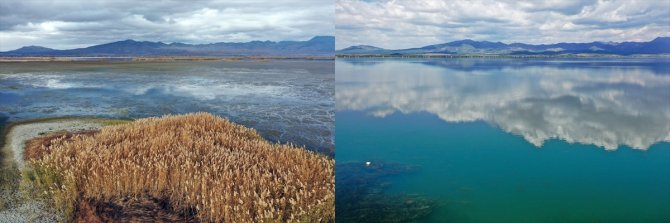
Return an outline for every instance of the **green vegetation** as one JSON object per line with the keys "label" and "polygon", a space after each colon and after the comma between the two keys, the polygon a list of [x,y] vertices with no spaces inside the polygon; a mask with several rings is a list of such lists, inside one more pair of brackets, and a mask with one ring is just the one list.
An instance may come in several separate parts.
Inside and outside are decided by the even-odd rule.
{"label": "green vegetation", "polygon": [[113,119],[112,119],[95,119],[94,121],[101,124],[105,126],[114,125],[126,124],[132,122],[132,120]]}

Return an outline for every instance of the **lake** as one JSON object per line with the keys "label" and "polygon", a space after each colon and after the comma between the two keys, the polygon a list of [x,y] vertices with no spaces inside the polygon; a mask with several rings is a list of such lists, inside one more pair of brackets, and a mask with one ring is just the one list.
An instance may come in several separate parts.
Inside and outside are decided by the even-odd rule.
{"label": "lake", "polygon": [[44,62],[0,63],[0,121],[11,122],[39,118],[70,116],[88,116],[112,118],[138,118],[203,111],[222,116],[240,124],[257,129],[265,138],[277,142],[288,142],[330,155],[334,155],[334,65],[332,60],[274,60],[268,61],[240,60],[236,61],[194,61],[152,62],[112,61]]}
{"label": "lake", "polygon": [[336,60],[336,124],[337,154],[336,181],[338,222],[369,222],[393,220],[405,222],[670,222],[670,98],[670,60],[649,58],[537,59],[340,59]]}

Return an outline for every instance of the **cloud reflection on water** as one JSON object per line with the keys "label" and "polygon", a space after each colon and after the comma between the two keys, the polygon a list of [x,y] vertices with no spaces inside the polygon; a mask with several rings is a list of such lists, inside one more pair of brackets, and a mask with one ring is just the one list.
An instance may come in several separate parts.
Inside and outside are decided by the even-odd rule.
{"label": "cloud reflection on water", "polygon": [[523,136],[530,143],[540,147],[546,140],[555,138],[574,143],[592,144],[612,150],[624,145],[637,149],[646,149],[653,144],[665,140],[670,142],[670,77],[668,60],[636,59],[586,60],[485,60],[469,59],[413,60],[338,60],[336,67],[336,110],[350,110],[365,111],[374,116],[382,117],[395,113],[429,112],[448,122],[485,121],[499,127],[505,131]]}
{"label": "cloud reflection on water", "polygon": [[36,118],[70,116],[93,116],[117,118],[136,118],[204,111],[220,115],[240,124],[257,129],[267,139],[280,142],[289,142],[334,156],[334,82],[332,61],[300,61],[278,60],[260,63],[252,61],[226,62],[120,63],[56,63],[46,62],[38,64],[24,63],[8,63],[0,68],[0,118],[12,122]]}

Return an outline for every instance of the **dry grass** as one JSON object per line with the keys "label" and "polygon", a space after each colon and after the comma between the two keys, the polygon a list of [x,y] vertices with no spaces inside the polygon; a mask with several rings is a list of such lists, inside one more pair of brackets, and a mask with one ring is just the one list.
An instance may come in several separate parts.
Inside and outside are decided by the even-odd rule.
{"label": "dry grass", "polygon": [[263,139],[256,131],[206,113],[196,113],[188,115],[141,119],[128,124],[104,127],[97,133],[55,138],[42,146],[42,155],[30,161],[33,170],[31,181],[41,189],[69,219],[73,219],[74,208],[79,200],[112,201],[116,199],[131,197],[149,197],[167,200],[175,211],[191,211],[202,222],[295,222],[300,221],[319,222],[334,221],[334,160],[291,145],[273,144]]}
{"label": "dry grass", "polygon": [[53,143],[60,143],[72,140],[72,138],[78,135],[93,135],[99,131],[97,130],[87,130],[83,131],[74,133],[66,132],[57,132],[49,134],[28,140],[25,144],[23,156],[24,160],[33,160],[40,159],[44,156],[49,154],[46,154],[51,151],[43,148],[51,147]]}

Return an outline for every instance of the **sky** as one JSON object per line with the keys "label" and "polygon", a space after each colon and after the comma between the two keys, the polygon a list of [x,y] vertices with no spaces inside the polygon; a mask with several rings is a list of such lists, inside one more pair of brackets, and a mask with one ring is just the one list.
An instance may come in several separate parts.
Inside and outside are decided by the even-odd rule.
{"label": "sky", "polygon": [[543,1],[513,0],[408,0],[404,1],[386,0],[336,0],[335,11],[336,24],[335,28],[336,38],[336,50],[355,45],[370,45],[390,49],[400,49],[423,46],[465,39],[511,43],[516,42],[536,44],[564,42],[621,41],[649,41],[660,36],[670,36],[670,1],[666,0],[547,0]]}
{"label": "sky", "polygon": [[196,43],[231,42],[245,42],[255,40],[307,40],[316,35],[334,35],[334,0],[223,0],[199,1],[155,0],[157,1],[123,0],[108,1],[100,0],[69,0],[63,1],[41,0],[0,0],[0,51],[14,50],[23,46],[35,45],[59,49],[68,49],[82,47],[128,39],[151,41]]}

